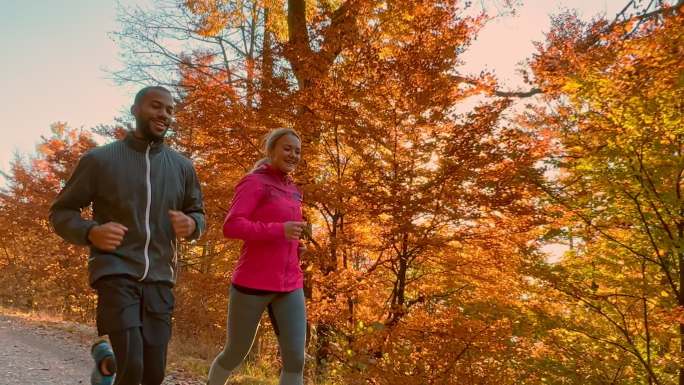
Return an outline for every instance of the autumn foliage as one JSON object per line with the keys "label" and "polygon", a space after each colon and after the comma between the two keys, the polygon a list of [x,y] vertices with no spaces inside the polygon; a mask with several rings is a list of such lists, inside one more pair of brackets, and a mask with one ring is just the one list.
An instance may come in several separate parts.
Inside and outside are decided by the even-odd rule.
{"label": "autumn foliage", "polygon": [[[492,74],[460,74],[461,56],[490,17],[465,1],[307,1],[301,0],[210,1],[188,0],[160,6],[157,10],[121,9],[121,29],[116,35],[129,66],[116,75],[123,81],[159,82],[173,88],[178,97],[176,121],[168,142],[193,159],[203,186],[209,231],[199,242],[181,244],[182,268],[176,292],[175,340],[209,344],[193,354],[209,360],[223,339],[227,288],[240,243],[223,239],[220,227],[237,180],[260,158],[261,139],[273,127],[295,127],[303,137],[303,162],[294,176],[304,191],[305,215],[315,230],[304,261],[309,327],[307,377],[310,383],[351,384],[682,384],[683,276],[682,159],[681,147],[684,76],[684,20],[680,9],[666,6],[625,19],[582,21],[571,13],[559,15],[527,67],[531,92],[506,92]],[[48,229],[47,209],[78,158],[104,136],[110,140],[120,135],[123,127],[100,127],[91,131],[73,129],[59,122],[28,159],[15,159],[0,198],[0,224],[4,230],[0,243],[0,299],[8,305],[55,311],[87,322],[93,319],[94,293],[87,287],[85,250],[65,244]],[[277,361],[276,343],[266,329],[249,358],[258,361]],[[548,259],[543,246],[564,243],[568,250],[559,261]],[[538,95],[523,107],[514,97]]]}

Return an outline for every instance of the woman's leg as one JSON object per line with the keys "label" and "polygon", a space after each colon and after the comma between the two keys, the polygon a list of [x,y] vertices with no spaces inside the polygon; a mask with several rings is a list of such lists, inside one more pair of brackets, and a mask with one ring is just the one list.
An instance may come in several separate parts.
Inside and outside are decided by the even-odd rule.
{"label": "woman's leg", "polygon": [[280,379],[280,385],[303,385],[304,360],[305,356],[306,332],[306,317],[305,300],[303,290],[300,289],[290,293],[278,295],[272,302],[272,308],[280,333],[278,337],[283,364],[283,368]]}
{"label": "woman's leg", "polygon": [[214,360],[209,372],[208,385],[224,385],[231,373],[244,359],[252,347],[262,314],[269,302],[273,299],[273,295],[252,295],[241,293],[231,286],[230,291],[229,306],[227,320],[227,341],[223,351]]}

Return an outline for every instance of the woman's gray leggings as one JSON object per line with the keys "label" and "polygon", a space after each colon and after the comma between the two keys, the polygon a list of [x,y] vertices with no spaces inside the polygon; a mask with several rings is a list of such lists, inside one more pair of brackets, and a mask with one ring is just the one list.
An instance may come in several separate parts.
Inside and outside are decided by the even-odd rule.
{"label": "woman's gray leggings", "polygon": [[233,370],[240,365],[251,349],[264,310],[270,305],[279,332],[278,339],[283,365],[280,378],[280,385],[303,385],[303,376],[305,352],[306,326],[306,316],[304,295],[302,289],[287,293],[256,295],[245,294],[231,286],[227,322],[227,342],[223,350],[213,361],[209,374],[208,385],[224,385]]}

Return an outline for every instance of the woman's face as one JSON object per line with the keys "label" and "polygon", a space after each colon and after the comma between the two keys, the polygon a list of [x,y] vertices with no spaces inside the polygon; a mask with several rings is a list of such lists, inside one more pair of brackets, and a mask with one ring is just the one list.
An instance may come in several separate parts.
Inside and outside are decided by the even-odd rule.
{"label": "woman's face", "polygon": [[301,145],[300,141],[295,135],[288,134],[279,138],[269,156],[273,167],[287,174],[293,172],[296,168],[300,160]]}

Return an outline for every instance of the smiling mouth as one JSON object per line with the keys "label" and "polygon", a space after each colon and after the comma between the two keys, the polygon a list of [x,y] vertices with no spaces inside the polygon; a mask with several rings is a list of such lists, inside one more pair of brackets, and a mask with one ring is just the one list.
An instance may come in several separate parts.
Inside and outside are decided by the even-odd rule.
{"label": "smiling mouth", "polygon": [[152,126],[156,129],[160,131],[166,130],[167,126],[165,123],[158,121],[152,121]]}

